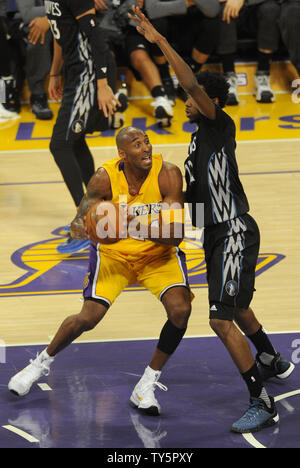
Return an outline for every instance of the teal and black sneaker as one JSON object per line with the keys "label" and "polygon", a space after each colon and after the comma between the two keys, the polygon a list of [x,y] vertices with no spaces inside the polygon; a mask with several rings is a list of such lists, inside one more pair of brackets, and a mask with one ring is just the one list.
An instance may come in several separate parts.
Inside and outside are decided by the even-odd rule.
{"label": "teal and black sneaker", "polygon": [[258,354],[256,356],[256,361],[259,372],[262,380],[266,380],[270,378],[275,377],[281,379],[286,379],[292,373],[295,368],[294,364],[285,359],[278,353],[277,353],[269,366],[263,364]]}
{"label": "teal and black sneaker", "polygon": [[250,405],[248,409],[242,417],[237,421],[233,424],[231,430],[237,433],[248,433],[260,431],[262,429],[271,426],[275,424],[279,421],[279,416],[277,412],[273,397],[269,396],[271,403],[271,408],[268,408],[266,404],[263,399],[257,398],[250,398]]}

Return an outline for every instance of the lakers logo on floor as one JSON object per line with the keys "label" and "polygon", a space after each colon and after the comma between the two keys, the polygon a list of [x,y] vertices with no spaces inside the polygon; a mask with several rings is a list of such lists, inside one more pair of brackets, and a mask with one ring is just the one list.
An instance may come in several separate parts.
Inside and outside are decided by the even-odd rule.
{"label": "lakers logo on floor", "polygon": [[[60,243],[65,241],[65,237],[61,233],[61,229],[57,229],[52,232],[54,237],[40,242],[25,246],[13,253],[11,260],[16,266],[20,268],[23,272],[16,280],[9,284],[0,285],[0,296],[38,295],[55,294],[81,293],[87,269],[89,252],[85,251],[70,255],[63,255],[57,252],[56,248]],[[186,238],[179,247],[186,253],[187,266],[189,277],[189,281],[192,288],[203,288],[207,287],[206,276],[206,266],[201,242],[196,239],[192,239]],[[272,253],[264,254],[262,252],[259,256],[256,271],[257,276],[264,272],[275,264],[284,259],[284,255],[276,253]],[[134,285],[125,289],[128,291],[139,290],[143,289],[138,285]]]}

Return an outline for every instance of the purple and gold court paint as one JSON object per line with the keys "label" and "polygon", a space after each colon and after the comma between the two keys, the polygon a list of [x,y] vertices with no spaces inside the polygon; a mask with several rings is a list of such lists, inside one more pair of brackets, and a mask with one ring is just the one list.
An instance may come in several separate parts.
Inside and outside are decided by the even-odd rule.
{"label": "purple and gold court paint", "polygon": [[250,442],[241,435],[230,432],[231,424],[240,417],[248,407],[248,394],[245,385],[218,337],[185,338],[162,372],[161,382],[168,387],[168,392],[155,391],[162,408],[161,417],[146,416],[130,406],[129,399],[132,390],[150,359],[156,344],[156,340],[145,340],[112,342],[74,343],[59,354],[51,368],[51,374],[35,384],[28,395],[20,398],[8,393],[7,384],[12,375],[27,364],[44,346],[14,346],[6,348],[6,363],[0,364],[0,447],[60,448],[117,448],[130,449],[147,448],[151,449],[202,448],[248,448],[252,446],[261,446],[269,448],[283,448],[300,447],[299,425],[300,420],[300,360],[300,333],[271,334],[273,345],[284,356],[295,363],[295,370],[286,381],[272,379],[265,384],[268,392],[276,398],[280,419],[279,424],[254,434]]}
{"label": "purple and gold court paint", "polygon": [[[10,284],[0,285],[0,297],[31,295],[65,294],[72,293],[82,293],[84,283],[84,279],[87,271],[89,254],[88,250],[70,255],[64,255],[57,252],[56,246],[65,241],[66,237],[60,233],[62,229],[57,229],[52,233],[55,237],[40,242],[25,246],[13,253],[11,260],[14,264],[22,270],[19,277]],[[186,238],[180,246],[186,255],[189,283],[192,288],[207,288],[206,273],[206,267],[204,255],[201,242],[196,239],[192,239]],[[259,275],[285,258],[284,255],[276,253],[260,253],[258,259],[256,270],[256,275]],[[134,285],[126,288],[126,291],[143,290],[139,285]]]}

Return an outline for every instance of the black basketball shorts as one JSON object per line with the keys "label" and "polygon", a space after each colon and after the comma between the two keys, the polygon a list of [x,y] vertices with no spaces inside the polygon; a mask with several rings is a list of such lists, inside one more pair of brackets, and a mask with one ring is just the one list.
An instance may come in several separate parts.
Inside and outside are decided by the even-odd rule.
{"label": "black basketball shorts", "polygon": [[74,76],[66,75],[66,77],[61,106],[59,110],[57,118],[53,131],[52,140],[74,142],[83,135],[97,131],[103,131],[108,129],[108,119],[105,118],[103,112],[98,109],[96,80],[91,78],[90,74],[83,72]]}
{"label": "black basketball shorts", "polygon": [[255,270],[259,251],[260,239],[259,229],[255,221],[249,214],[246,214],[218,225],[205,228],[204,237],[204,247],[207,270],[207,279],[209,291],[210,319],[234,320],[234,309],[239,308],[248,309],[253,296],[255,279]]}

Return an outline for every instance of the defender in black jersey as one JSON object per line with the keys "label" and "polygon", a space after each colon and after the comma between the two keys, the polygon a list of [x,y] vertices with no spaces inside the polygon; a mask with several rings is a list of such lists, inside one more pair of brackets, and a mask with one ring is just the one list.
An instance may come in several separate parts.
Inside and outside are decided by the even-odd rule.
{"label": "defender in black jersey", "polygon": [[[259,249],[259,230],[253,218],[248,214],[249,208],[248,202],[239,178],[235,152],[235,123],[222,109],[225,105],[228,92],[228,84],[222,75],[216,72],[202,72],[195,76],[190,68],[171,46],[163,36],[159,34],[138,8],[133,8],[138,31],[149,41],[158,45],[164,54],[188,97],[186,103],[186,114],[190,122],[196,122],[198,129],[192,136],[188,157],[185,162],[187,190],[186,201],[194,208],[199,203],[204,204],[204,248],[207,267],[207,278],[209,290],[210,316],[210,324],[212,328],[221,339],[246,382],[250,395],[250,407],[243,417],[231,426],[234,432],[252,432],[274,424],[279,420],[273,397],[268,395],[262,383],[265,376],[288,377],[294,369],[294,365],[281,357],[274,349],[268,337],[249,306],[253,295],[256,263]],[[255,361],[246,337],[252,341],[257,349],[257,355]],[[192,209],[192,225],[202,228],[194,214],[197,210]],[[245,338],[240,329],[246,334]]]}
{"label": "defender in black jersey", "polygon": [[[96,13],[93,0],[45,0],[45,6],[46,12],[54,38],[54,55],[50,74],[49,91],[50,97],[56,100],[63,98],[53,132],[50,145],[50,149],[77,208],[84,194],[83,185],[87,185],[95,170],[93,158],[84,137],[88,133],[107,130],[114,113],[122,108],[121,102],[115,96],[113,91],[115,74],[115,65],[104,35],[97,24]],[[71,253],[83,249],[88,244],[70,238],[68,242],[59,246],[58,251],[65,253]],[[62,67],[64,72],[64,87],[62,91],[62,79],[61,75]]]}

